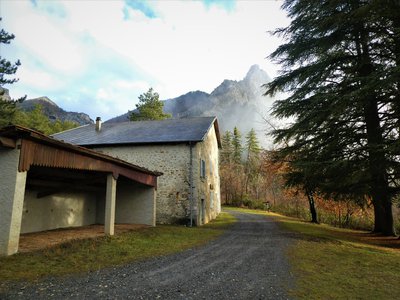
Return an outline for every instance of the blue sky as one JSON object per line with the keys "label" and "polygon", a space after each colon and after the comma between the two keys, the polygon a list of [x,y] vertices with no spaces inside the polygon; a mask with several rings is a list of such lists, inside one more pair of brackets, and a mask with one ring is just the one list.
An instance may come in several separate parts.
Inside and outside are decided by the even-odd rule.
{"label": "blue sky", "polygon": [[30,98],[47,96],[66,110],[88,113],[92,119],[100,116],[105,120],[134,108],[140,94],[152,87],[160,94],[161,99],[173,98],[192,90],[210,92],[225,79],[241,80],[252,64],[258,64],[273,77],[280,68],[265,59],[281,42],[278,38],[270,36],[267,32],[278,27],[286,26],[289,22],[284,12],[279,9],[281,1],[272,0],[260,1],[219,1],[215,0],[193,1],[149,1],[119,0],[82,1],[78,0],[57,1],[25,0],[0,0],[1,27],[17,36],[10,45],[1,45],[1,56],[13,61],[20,59],[22,64],[17,73],[18,83],[7,86],[13,98],[26,94]]}

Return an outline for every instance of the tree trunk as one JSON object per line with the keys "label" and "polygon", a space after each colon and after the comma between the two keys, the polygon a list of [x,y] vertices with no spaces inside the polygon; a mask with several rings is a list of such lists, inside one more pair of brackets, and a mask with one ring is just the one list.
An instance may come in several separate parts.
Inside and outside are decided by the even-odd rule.
{"label": "tree trunk", "polygon": [[228,204],[229,204],[229,193],[226,181],[224,184],[225,198],[225,203]]}
{"label": "tree trunk", "polygon": [[[400,98],[398,92],[397,95],[392,104],[394,108],[395,114],[396,119],[397,117],[397,127],[400,133]],[[400,42],[399,38],[395,38],[394,41],[394,50],[396,65],[398,67],[400,67]],[[393,28],[394,36],[395,36],[399,37],[400,33],[400,21],[397,13],[397,16],[392,18],[393,24]],[[391,1],[389,7],[388,5],[388,9],[394,11],[399,12],[400,8],[400,3],[397,1]],[[397,92],[400,88],[400,80],[398,80],[397,83]]]}
{"label": "tree trunk", "polygon": [[373,231],[382,233],[387,236],[391,236],[395,235],[392,208],[392,203],[389,188],[388,178],[386,170],[386,160],[384,152],[382,148],[383,142],[378,114],[377,101],[371,99],[366,105],[365,110],[365,114],[367,129],[368,148],[369,158],[369,168],[371,179],[371,191],[372,201],[374,205],[375,221],[377,222]]}
{"label": "tree trunk", "polygon": [[374,227],[372,232],[375,233],[381,233],[383,230],[383,222],[382,218],[383,216],[383,212],[381,211],[379,202],[377,203],[376,204],[373,200],[372,202],[374,210]]}
{"label": "tree trunk", "polygon": [[249,181],[249,177],[250,177],[248,173],[246,173],[245,176],[246,176],[245,183],[245,194],[248,195],[248,189]]}
{"label": "tree trunk", "polygon": [[353,210],[351,209],[349,201],[346,201],[346,215],[345,219],[344,224],[346,227],[349,227],[351,222],[351,217],[353,213]]}
{"label": "tree trunk", "polygon": [[[375,226],[374,231],[389,236],[395,235],[391,198],[389,191],[389,186],[387,170],[387,163],[385,155],[384,142],[383,134],[380,122],[377,97],[373,93],[369,93],[362,99],[363,105],[363,111],[366,129],[368,152],[370,185],[372,200],[374,206],[375,220],[379,222]],[[359,65],[359,72],[361,79],[361,86],[368,84],[368,79],[365,83],[363,78],[367,78],[373,74],[374,69],[369,56],[367,38],[367,34],[363,27],[360,33],[360,46],[359,50],[361,55]]]}
{"label": "tree trunk", "polygon": [[317,212],[315,206],[315,202],[313,197],[313,193],[311,191],[307,190],[306,189],[306,193],[308,198],[310,210],[311,216],[311,221],[312,223],[316,223],[318,224],[317,216]]}

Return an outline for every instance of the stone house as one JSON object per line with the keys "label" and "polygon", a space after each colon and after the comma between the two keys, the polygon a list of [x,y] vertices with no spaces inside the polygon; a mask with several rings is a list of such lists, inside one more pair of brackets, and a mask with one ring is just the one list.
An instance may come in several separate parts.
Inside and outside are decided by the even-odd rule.
{"label": "stone house", "polygon": [[220,194],[219,161],[220,136],[217,119],[213,117],[199,117],[195,118],[171,119],[156,121],[144,121],[101,124],[99,117],[95,124],[87,125],[53,135],[58,139],[92,149],[115,157],[133,164],[139,165],[151,170],[157,170],[164,174],[158,178],[156,218],[158,223],[176,223],[194,225],[202,225],[215,218],[221,211]]}
{"label": "stone house", "polygon": [[107,235],[114,235],[114,223],[155,225],[157,176],[163,174],[148,170],[118,159],[89,149],[65,143],[20,126],[8,126],[0,130],[0,255],[10,255],[18,251],[20,234],[69,227],[76,227],[94,224],[104,224],[104,230]]}

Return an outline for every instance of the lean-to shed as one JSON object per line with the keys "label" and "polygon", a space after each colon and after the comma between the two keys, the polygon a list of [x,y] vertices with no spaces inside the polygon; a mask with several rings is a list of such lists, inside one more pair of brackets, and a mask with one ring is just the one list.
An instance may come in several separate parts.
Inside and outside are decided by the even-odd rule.
{"label": "lean-to shed", "polygon": [[59,228],[79,226],[94,224],[104,224],[106,234],[113,235],[115,223],[122,223],[155,225],[157,176],[162,174],[92,150],[63,142],[46,136],[32,130],[18,126],[10,126],[0,129],[0,255],[9,255],[17,252],[20,234]]}

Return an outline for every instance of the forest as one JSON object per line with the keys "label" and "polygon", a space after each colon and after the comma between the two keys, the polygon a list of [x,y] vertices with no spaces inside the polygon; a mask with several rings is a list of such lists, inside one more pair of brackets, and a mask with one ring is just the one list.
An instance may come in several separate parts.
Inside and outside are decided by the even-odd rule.
{"label": "forest", "polygon": [[[233,131],[226,131],[222,137],[222,147],[220,155],[221,198],[223,204],[231,206],[244,207],[255,209],[268,210],[290,216],[317,223],[323,223],[345,228],[360,229],[371,231],[374,225],[374,217],[373,206],[369,197],[364,201],[355,201],[351,198],[343,198],[328,197],[322,193],[315,192],[309,196],[301,185],[295,185],[287,180],[290,175],[290,163],[280,160],[278,156],[279,150],[265,150],[260,147],[256,132],[252,130],[243,136],[236,126]],[[394,217],[396,230],[400,233],[400,202],[398,198],[394,202]]]}
{"label": "forest", "polygon": [[264,86],[266,90],[265,95],[278,96],[273,107],[273,115],[278,118],[292,120],[284,127],[272,132],[277,149],[276,159],[288,163],[288,171],[285,180],[287,184],[301,188],[312,204],[314,196],[321,194],[330,199],[351,199],[353,204],[364,206],[373,204],[373,232],[387,236],[396,236],[393,213],[400,191],[400,141],[399,137],[400,121],[400,76],[400,12],[399,1],[318,1],[285,1],[282,7],[291,19],[289,27],[276,29],[273,34],[285,40],[269,57],[281,66],[280,74]]}
{"label": "forest", "polygon": [[2,119],[0,122],[0,127],[6,126],[10,124],[14,124],[35,130],[48,135],[77,127],[78,125],[77,123],[70,121],[54,120],[50,120],[48,116],[44,114],[42,106],[38,104],[30,111],[24,111],[16,106],[12,106],[12,111],[7,118]]}

